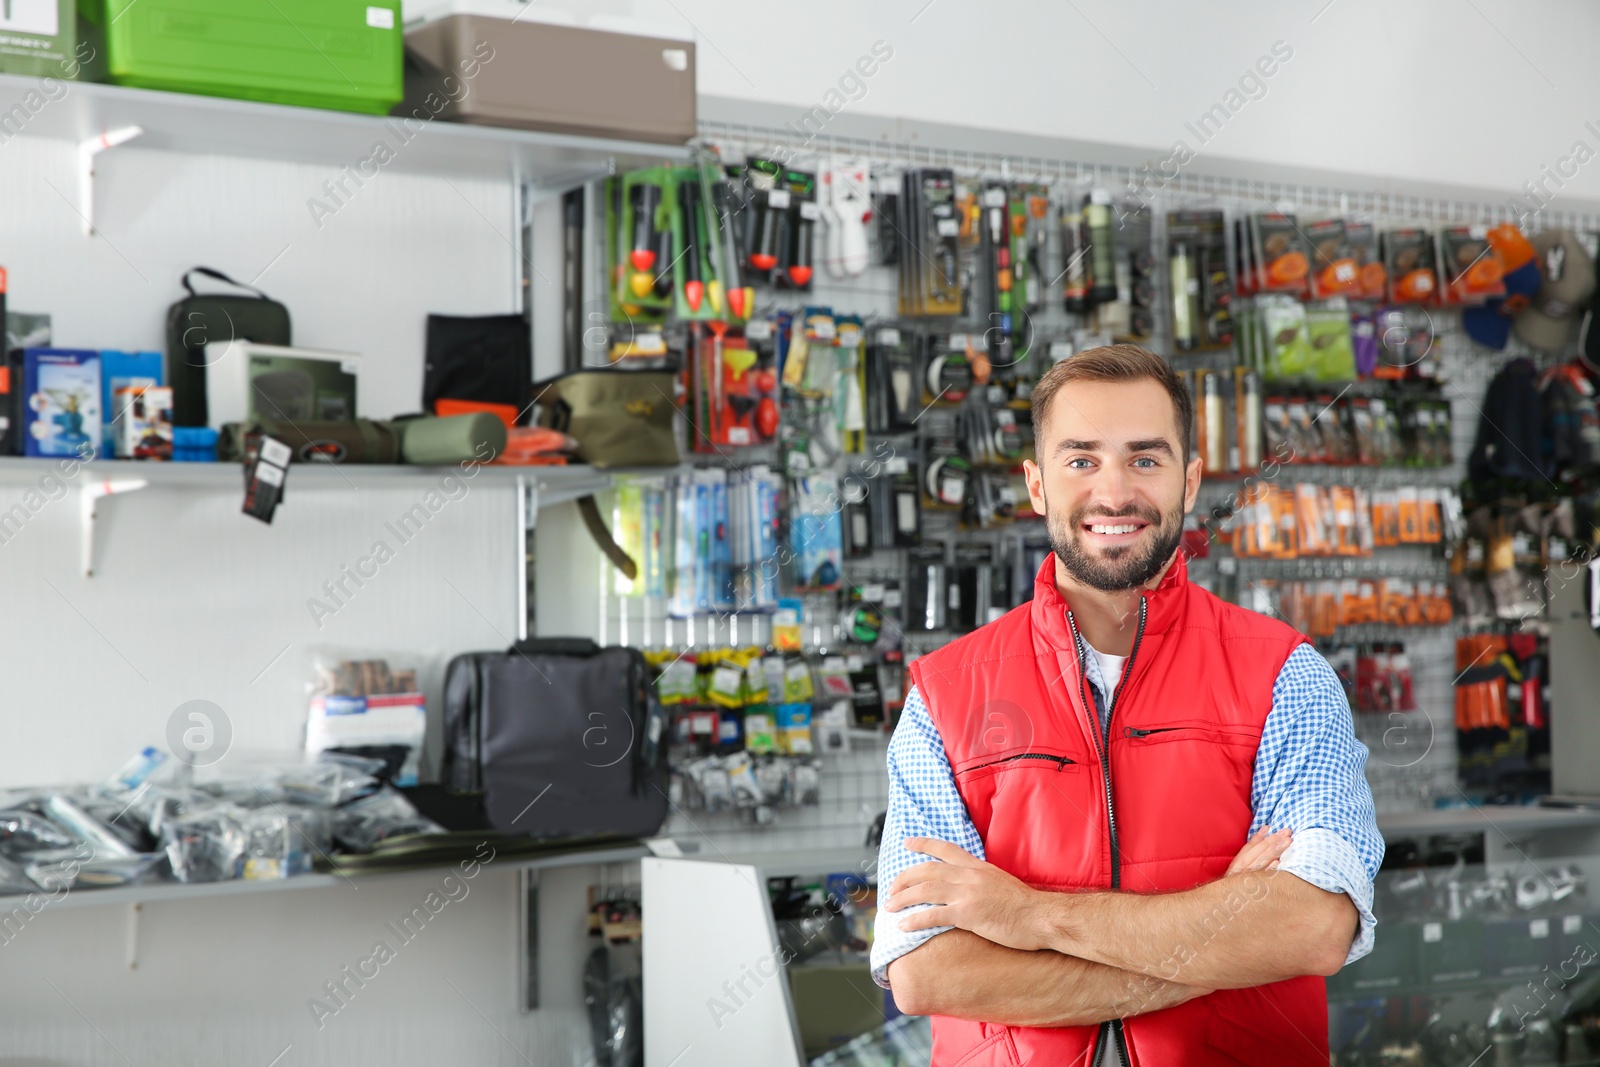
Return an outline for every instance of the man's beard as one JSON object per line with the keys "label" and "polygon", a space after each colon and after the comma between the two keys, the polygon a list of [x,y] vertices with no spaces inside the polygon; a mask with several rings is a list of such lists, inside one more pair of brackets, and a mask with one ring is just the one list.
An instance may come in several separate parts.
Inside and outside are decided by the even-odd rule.
{"label": "man's beard", "polygon": [[[1083,508],[1067,518],[1051,511],[1046,500],[1046,520],[1052,550],[1069,575],[1079,583],[1104,592],[1119,592],[1142,587],[1158,574],[1181,542],[1183,512],[1180,506],[1164,518],[1155,508],[1136,508],[1122,515],[1109,515]],[[1108,548],[1097,558],[1084,547],[1082,525],[1087,522],[1113,524],[1127,518],[1147,522],[1152,535],[1144,545],[1132,544]]]}

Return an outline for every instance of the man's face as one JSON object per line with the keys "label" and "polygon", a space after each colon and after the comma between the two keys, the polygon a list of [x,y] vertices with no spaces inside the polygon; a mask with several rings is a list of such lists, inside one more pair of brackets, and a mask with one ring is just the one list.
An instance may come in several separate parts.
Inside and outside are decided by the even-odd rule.
{"label": "man's face", "polygon": [[1156,576],[1171,557],[1181,540],[1183,515],[1193,506],[1200,482],[1201,462],[1197,457],[1185,465],[1174,403],[1160,384],[1149,379],[1132,382],[1072,382],[1060,388],[1053,399],[1042,440],[1036,441],[1036,461],[1024,464],[1033,507],[1045,515],[1052,548],[1068,574],[1079,583],[1108,593],[1138,588]]}

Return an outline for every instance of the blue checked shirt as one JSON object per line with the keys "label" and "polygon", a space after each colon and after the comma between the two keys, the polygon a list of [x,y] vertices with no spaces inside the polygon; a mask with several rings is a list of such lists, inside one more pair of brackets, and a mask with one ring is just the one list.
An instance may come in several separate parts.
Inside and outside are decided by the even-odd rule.
{"label": "blue checked shirt", "polygon": [[[1278,867],[1328,891],[1346,893],[1359,909],[1360,926],[1345,963],[1366,955],[1374,944],[1373,881],[1385,850],[1364,770],[1368,749],[1355,738],[1349,706],[1339,679],[1324,658],[1309,645],[1301,645],[1288,657],[1274,684],[1272,708],[1264,724],[1251,784],[1252,834],[1260,827],[1291,829],[1293,840]],[[878,864],[879,885],[886,888],[899,873],[917,862],[937,862],[905,849],[905,838],[920,836],[946,840],[983,859],[984,846],[959,795],[943,744],[917,688],[911,688],[888,749],[889,798]],[[902,932],[896,916],[879,908],[871,957],[873,978],[887,989],[887,968],[892,961],[950,927]],[[1084,656],[1087,674],[1109,716],[1111,687],[1102,679],[1097,655]],[[916,905],[899,915],[937,905]]]}

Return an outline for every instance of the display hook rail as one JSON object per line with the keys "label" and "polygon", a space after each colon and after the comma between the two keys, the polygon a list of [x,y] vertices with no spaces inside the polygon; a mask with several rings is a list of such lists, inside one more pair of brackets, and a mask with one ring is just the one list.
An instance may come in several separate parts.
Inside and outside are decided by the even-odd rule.
{"label": "display hook rail", "polygon": [[[700,121],[699,141],[749,152],[783,150],[792,157],[856,157],[886,168],[928,166],[947,167],[966,177],[983,176],[1044,183],[1090,184],[1111,189],[1118,194],[1160,196],[1166,198],[1225,199],[1260,202],[1269,210],[1288,203],[1306,209],[1439,225],[1501,222],[1513,219],[1508,206],[1516,193],[1499,202],[1466,198],[1399,194],[1367,189],[1216,176],[1185,169],[1169,180],[1156,173],[1154,181],[1142,185],[1140,177],[1152,173],[1124,165],[966,150],[922,144],[823,134],[800,140],[789,130],[739,123]],[[1551,209],[1538,212],[1541,228],[1563,227],[1575,230],[1600,230],[1600,214]]]}

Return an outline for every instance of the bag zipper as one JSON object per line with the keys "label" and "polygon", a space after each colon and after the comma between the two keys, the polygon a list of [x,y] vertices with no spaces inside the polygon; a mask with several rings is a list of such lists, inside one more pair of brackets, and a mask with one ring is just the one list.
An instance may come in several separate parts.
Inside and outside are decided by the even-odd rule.
{"label": "bag zipper", "polygon": [[[1141,593],[1139,620],[1134,643],[1120,679],[1113,691],[1104,729],[1095,731],[1102,769],[1112,860],[1112,890],[1120,887],[1120,859],[1109,765],[1109,743],[1111,723],[1123,692],[1132,675],[1147,620],[1148,596]],[[1082,640],[1069,607],[1066,613],[1080,669],[1080,698],[1085,698],[1085,711],[1091,715],[1091,722],[1097,724],[1099,719],[1092,696],[1087,693],[1088,686]],[[1121,1019],[1103,1023],[1097,1036],[1091,1063],[1099,1065],[1106,1035],[1114,1029],[1113,1038],[1117,1043],[1125,1065],[1130,1065]]]}
{"label": "bag zipper", "polygon": [[1067,765],[1077,765],[1077,761],[1066,757],[1037,753],[1024,753],[992,761],[967,769],[969,772],[1019,760],[1045,760],[1057,763],[1057,771],[1061,770]]}

